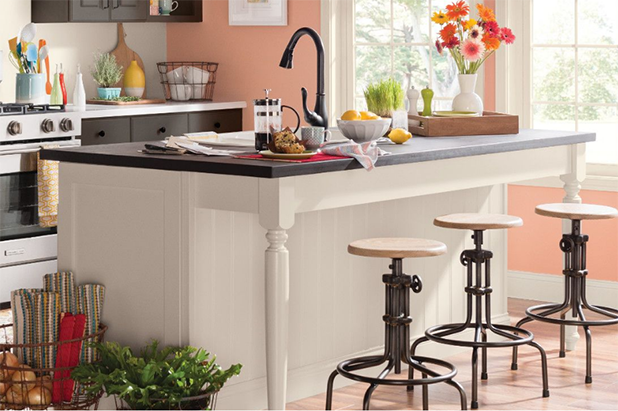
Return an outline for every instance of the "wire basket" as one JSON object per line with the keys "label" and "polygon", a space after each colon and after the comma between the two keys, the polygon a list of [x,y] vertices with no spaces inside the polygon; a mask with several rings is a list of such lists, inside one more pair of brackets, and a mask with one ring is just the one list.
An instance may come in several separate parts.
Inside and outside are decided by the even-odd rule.
{"label": "wire basket", "polygon": [[177,101],[198,100],[213,101],[218,63],[206,62],[159,62],[157,65],[166,99]]}
{"label": "wire basket", "polygon": [[[72,370],[77,367],[32,368],[21,365],[8,364],[10,355],[23,350],[31,350],[43,352],[59,352],[60,347],[69,344],[68,348],[73,348],[73,342],[82,345],[89,343],[102,342],[107,328],[104,324],[100,324],[97,332],[80,338],[55,342],[31,344],[24,344],[0,343],[0,354],[2,358],[0,362],[0,409],[22,409],[26,408],[40,410],[49,408],[69,410],[88,409],[93,406],[96,410],[103,391],[94,396],[85,394],[82,384],[75,383],[70,377]],[[0,331],[5,337],[10,334],[8,330],[13,324],[0,325]],[[60,400],[54,400],[53,396],[54,388],[60,389]],[[66,400],[62,397],[70,397],[70,400]],[[22,372],[16,376],[15,372]]]}
{"label": "wire basket", "polygon": [[[196,396],[183,398],[178,405],[174,407],[170,407],[169,402],[163,399],[157,399],[151,398],[152,403],[158,403],[151,409],[180,410],[215,410],[218,395],[218,391]],[[115,395],[116,410],[131,410],[127,403]]]}

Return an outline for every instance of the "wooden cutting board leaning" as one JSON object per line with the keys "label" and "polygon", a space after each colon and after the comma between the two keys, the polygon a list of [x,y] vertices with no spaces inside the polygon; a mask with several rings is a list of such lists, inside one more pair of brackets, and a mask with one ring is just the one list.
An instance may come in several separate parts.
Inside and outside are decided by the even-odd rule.
{"label": "wooden cutting board leaning", "polygon": [[[122,22],[117,24],[118,36],[118,43],[115,49],[110,54],[114,55],[118,64],[123,67],[123,75],[133,60],[135,60],[140,68],[145,72],[144,64],[140,56],[136,52],[129,48],[125,40],[126,36]],[[123,80],[122,80],[116,84],[115,87],[123,87]],[[147,97],[147,91],[145,86],[143,97]],[[121,93],[122,96],[126,95],[123,89]]]}

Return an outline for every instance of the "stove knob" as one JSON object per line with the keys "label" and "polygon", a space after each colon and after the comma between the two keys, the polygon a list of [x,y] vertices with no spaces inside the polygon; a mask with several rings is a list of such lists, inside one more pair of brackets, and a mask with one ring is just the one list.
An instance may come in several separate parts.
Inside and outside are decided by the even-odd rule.
{"label": "stove knob", "polygon": [[11,121],[8,125],[7,129],[8,133],[12,136],[15,136],[22,133],[22,128],[20,123],[16,121]]}
{"label": "stove knob", "polygon": [[61,120],[60,125],[60,129],[64,132],[69,132],[74,130],[73,124],[72,120],[68,118],[65,118]]}
{"label": "stove knob", "polygon": [[55,129],[53,121],[49,119],[45,119],[41,124],[41,128],[44,133],[50,133],[55,131]]}

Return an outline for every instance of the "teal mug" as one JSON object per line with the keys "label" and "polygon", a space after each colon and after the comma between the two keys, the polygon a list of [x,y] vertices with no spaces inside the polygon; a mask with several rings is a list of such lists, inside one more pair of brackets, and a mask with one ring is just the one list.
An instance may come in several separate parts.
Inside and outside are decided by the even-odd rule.
{"label": "teal mug", "polygon": [[160,0],[160,4],[161,12],[162,15],[169,15],[178,8],[179,4],[178,1],[166,0]]}
{"label": "teal mug", "polygon": [[45,87],[46,82],[44,74],[36,74],[18,73],[16,76],[16,103],[25,104],[46,104],[46,96]]}

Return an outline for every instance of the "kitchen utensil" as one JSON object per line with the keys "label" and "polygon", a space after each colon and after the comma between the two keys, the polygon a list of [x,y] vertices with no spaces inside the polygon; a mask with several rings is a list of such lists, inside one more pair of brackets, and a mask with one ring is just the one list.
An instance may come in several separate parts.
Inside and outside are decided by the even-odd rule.
{"label": "kitchen utensil", "polygon": [[298,160],[311,158],[318,153],[314,151],[308,151],[301,153],[297,154],[275,153],[269,150],[264,150],[259,152],[263,157],[271,159],[292,160]]}
{"label": "kitchen utensil", "polygon": [[187,84],[172,84],[168,87],[170,87],[171,99],[178,101],[186,101],[192,99],[192,86]]}
{"label": "kitchen utensil", "polygon": [[[48,58],[49,49],[47,45],[46,46],[43,40],[39,41],[40,47],[38,51],[38,71],[40,74],[41,70],[41,62]],[[40,45],[43,44],[42,46]]]}
{"label": "kitchen utensil", "polygon": [[330,140],[332,134],[329,130],[325,130],[324,127],[301,127],[301,139],[305,144],[306,149],[311,150],[317,150],[321,144]]}
{"label": "kitchen utensil", "polygon": [[281,99],[273,99],[269,98],[270,89],[265,89],[265,99],[254,99],[254,119],[255,141],[255,149],[259,151],[267,149],[268,144],[271,140],[273,134],[282,130],[282,110],[285,108],[290,109],[296,116],[297,120],[297,124],[293,132],[296,133],[300,126],[300,117],[297,111],[292,107],[281,104]]}
{"label": "kitchen utensil", "polygon": [[[44,49],[45,50],[40,52],[40,61],[45,61],[46,79],[47,77],[45,88],[46,86],[46,93],[47,95],[51,95],[52,89],[52,85],[50,81],[50,70],[49,53],[49,49],[47,45],[46,40],[42,39],[40,41],[43,45]],[[44,58],[42,57],[44,52],[45,54]]]}
{"label": "kitchen utensil", "polygon": [[73,105],[77,108],[81,109],[85,109],[86,105],[86,97],[85,90],[83,82],[83,76],[81,72],[81,68],[79,64],[77,66],[77,73],[76,78],[73,95]]}
{"label": "kitchen utensil", "polygon": [[30,70],[33,72],[37,72],[38,50],[35,44],[33,43],[28,43],[28,46],[26,50],[26,58],[28,61]]}
{"label": "kitchen utensil", "polygon": [[337,123],[339,129],[345,137],[359,143],[375,140],[377,140],[383,136],[389,128],[391,123],[391,119],[385,119],[369,120],[345,121],[338,118]]}
{"label": "kitchen utensil", "polygon": [[37,28],[36,30],[36,25],[33,23],[28,23],[21,29],[17,37],[17,42],[19,43],[23,42],[25,43],[29,43],[33,41],[36,36]]}
{"label": "kitchen utensil", "polygon": [[[122,22],[117,24],[118,38],[118,43],[115,49],[110,54],[115,56],[117,63],[123,67],[123,74],[125,73],[133,60],[135,60],[140,68],[145,72],[144,64],[140,56],[135,52],[129,48],[125,40],[126,36]],[[123,87],[123,80],[120,80],[114,87]],[[143,96],[147,96],[147,88],[145,85]],[[124,96],[124,93],[120,94]]]}
{"label": "kitchen utensil", "polygon": [[179,5],[178,1],[166,0],[160,0],[161,14],[165,16],[169,16],[171,13],[177,9]]}
{"label": "kitchen utensil", "polygon": [[60,83],[60,78],[59,67],[56,63],[56,72],[54,75],[54,81],[51,95],[50,100],[50,104],[55,105],[59,105],[63,104],[63,98],[62,91]]}
{"label": "kitchen utensil", "polygon": [[424,108],[422,114],[422,116],[431,116],[432,112],[432,101],[434,96],[434,92],[428,86],[420,92],[423,99],[424,104]]}
{"label": "kitchen utensil", "polygon": [[68,98],[65,81],[64,73],[62,64],[60,64],[60,72],[59,77],[61,90],[62,94],[63,102],[62,104],[66,105],[68,102]]}

